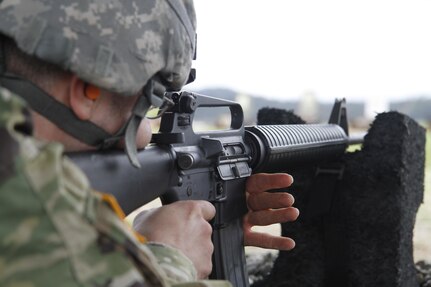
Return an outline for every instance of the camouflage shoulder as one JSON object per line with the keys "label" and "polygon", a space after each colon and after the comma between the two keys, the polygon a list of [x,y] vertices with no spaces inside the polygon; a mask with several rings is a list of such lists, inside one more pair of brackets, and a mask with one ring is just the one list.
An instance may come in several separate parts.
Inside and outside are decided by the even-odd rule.
{"label": "camouflage shoulder", "polygon": [[178,249],[165,245],[157,243],[149,243],[144,246],[149,248],[158,261],[159,265],[164,271],[171,286],[180,287],[228,287],[233,286],[228,281],[218,280],[197,280],[197,272],[192,262]]}

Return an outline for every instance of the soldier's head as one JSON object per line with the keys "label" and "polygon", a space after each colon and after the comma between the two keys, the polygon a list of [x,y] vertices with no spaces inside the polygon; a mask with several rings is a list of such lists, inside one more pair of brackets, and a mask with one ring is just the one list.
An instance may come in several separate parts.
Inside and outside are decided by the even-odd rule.
{"label": "soldier's head", "polygon": [[[179,90],[189,79],[192,60],[195,54],[195,15],[191,0],[81,0],[75,1],[53,0],[29,0],[23,1],[3,0],[0,4],[0,31],[3,49],[0,49],[0,85],[6,87],[24,98],[35,111],[83,144],[95,147],[107,147],[124,136],[129,143],[135,139],[137,127],[150,105],[162,106],[164,90]],[[56,140],[51,134],[47,140]]]}

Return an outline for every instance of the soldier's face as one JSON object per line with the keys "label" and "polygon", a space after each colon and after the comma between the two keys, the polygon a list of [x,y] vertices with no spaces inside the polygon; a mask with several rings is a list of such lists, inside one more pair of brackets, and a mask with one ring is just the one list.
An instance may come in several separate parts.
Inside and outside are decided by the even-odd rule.
{"label": "soldier's face", "polygon": [[[93,100],[87,97],[84,87],[84,83],[75,76],[72,75],[57,82],[48,92],[54,98],[70,108],[79,119],[92,122],[113,136],[126,124],[132,113],[133,108],[139,96],[129,96],[127,97],[105,91],[101,89],[101,94]],[[32,116],[34,129],[33,134],[36,138],[45,141],[54,141],[62,143],[67,151],[77,151],[92,150],[97,147],[88,145],[67,133],[43,116],[32,110]],[[145,118],[142,122],[137,132],[137,147],[141,149],[145,147],[151,140],[151,128],[149,120]],[[119,147],[124,147],[121,142]]]}
{"label": "soldier's face", "polygon": [[[127,97],[119,96],[108,92],[103,92],[102,96],[98,100],[94,109],[93,115],[90,120],[101,127],[109,133],[114,134],[127,122],[131,115],[132,110],[138,97],[139,96]],[[148,144],[151,139],[151,128],[149,119],[144,119],[139,127],[137,137],[137,148],[143,148]],[[123,146],[123,143],[119,144]]]}

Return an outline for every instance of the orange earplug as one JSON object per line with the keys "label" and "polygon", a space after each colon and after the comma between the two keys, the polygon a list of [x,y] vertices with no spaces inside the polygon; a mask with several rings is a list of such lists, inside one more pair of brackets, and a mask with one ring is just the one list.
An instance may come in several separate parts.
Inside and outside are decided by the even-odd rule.
{"label": "orange earplug", "polygon": [[84,90],[85,96],[89,99],[93,100],[94,101],[98,99],[101,93],[100,89],[99,88],[95,86],[90,84],[86,84]]}

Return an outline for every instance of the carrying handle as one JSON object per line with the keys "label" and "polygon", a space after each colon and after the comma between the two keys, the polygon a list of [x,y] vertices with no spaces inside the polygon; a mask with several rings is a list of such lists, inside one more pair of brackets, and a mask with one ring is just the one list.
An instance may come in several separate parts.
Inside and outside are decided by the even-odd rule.
{"label": "carrying handle", "polygon": [[244,114],[241,105],[235,102],[211,97],[185,91],[180,92],[170,92],[166,95],[174,102],[174,106],[164,113],[161,122],[159,132],[153,135],[152,142],[159,144],[182,144],[187,143],[193,145],[198,144],[201,140],[202,136],[207,136],[202,134],[197,135],[192,129],[196,109],[203,107],[215,108],[220,107],[225,107],[229,108],[231,117],[230,129],[221,131],[213,131],[206,135],[212,137],[239,136],[244,136]]}

